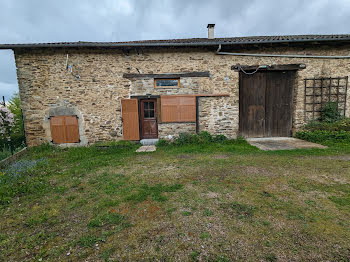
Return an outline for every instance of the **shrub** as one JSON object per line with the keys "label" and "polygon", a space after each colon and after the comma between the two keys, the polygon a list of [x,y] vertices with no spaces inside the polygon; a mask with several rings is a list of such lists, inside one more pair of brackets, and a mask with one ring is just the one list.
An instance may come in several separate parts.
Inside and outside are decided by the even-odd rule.
{"label": "shrub", "polygon": [[347,141],[345,142],[350,142],[350,132],[344,131],[345,130],[337,131],[320,130],[316,130],[314,131],[301,131],[296,133],[295,137],[301,139],[308,141],[317,143],[328,142],[342,142]]}
{"label": "shrub", "polygon": [[202,142],[206,143],[211,142],[213,142],[213,138],[211,134],[210,133],[206,131],[202,131],[201,133],[200,131],[199,137],[201,141]]}
{"label": "shrub", "polygon": [[350,118],[343,118],[343,119],[333,122],[326,122],[314,121],[310,121],[304,128],[305,130],[310,131],[322,130],[331,131],[339,131],[343,130],[346,131],[350,131]]}
{"label": "shrub", "polygon": [[224,135],[217,135],[214,140],[215,142],[222,143],[226,142],[228,140],[226,136]]}
{"label": "shrub", "polygon": [[157,142],[157,146],[161,147],[163,146],[167,146],[171,143],[167,140],[163,139],[159,139],[158,144]]}
{"label": "shrub", "polygon": [[177,145],[191,144],[195,144],[200,142],[199,136],[197,134],[181,133],[180,133],[178,138],[174,140],[174,144]]}
{"label": "shrub", "polygon": [[322,108],[320,114],[319,121],[322,122],[327,122],[329,123],[334,122],[340,119],[341,117],[338,106],[338,103],[334,102],[327,102]]}

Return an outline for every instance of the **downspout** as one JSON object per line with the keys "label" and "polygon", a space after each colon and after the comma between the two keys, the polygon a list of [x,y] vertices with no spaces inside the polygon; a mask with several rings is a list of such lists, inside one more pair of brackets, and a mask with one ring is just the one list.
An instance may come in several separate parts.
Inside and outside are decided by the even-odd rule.
{"label": "downspout", "polygon": [[327,56],[307,55],[303,55],[291,54],[287,55],[277,54],[264,54],[244,53],[239,53],[225,52],[221,52],[221,44],[219,44],[219,46],[216,52],[217,55],[223,55],[242,56],[262,57],[276,57],[295,58],[305,58],[324,59],[349,59],[350,57],[350,56]]}

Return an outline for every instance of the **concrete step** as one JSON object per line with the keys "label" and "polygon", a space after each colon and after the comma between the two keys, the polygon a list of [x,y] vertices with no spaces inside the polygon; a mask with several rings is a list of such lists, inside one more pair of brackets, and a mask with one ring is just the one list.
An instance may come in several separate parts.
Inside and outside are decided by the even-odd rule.
{"label": "concrete step", "polygon": [[139,141],[141,142],[140,143],[145,146],[148,145],[156,145],[158,143],[159,139],[143,139]]}

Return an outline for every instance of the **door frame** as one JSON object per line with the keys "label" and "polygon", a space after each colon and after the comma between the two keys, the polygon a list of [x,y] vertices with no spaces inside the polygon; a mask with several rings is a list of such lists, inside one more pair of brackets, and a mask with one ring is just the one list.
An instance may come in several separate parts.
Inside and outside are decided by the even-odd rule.
{"label": "door frame", "polygon": [[[242,78],[243,72],[239,71],[239,92],[238,96],[239,104],[238,109],[239,107],[239,113],[238,134],[242,136],[242,130],[241,130],[243,118],[242,113],[242,103],[243,103],[241,98]],[[291,113],[290,120],[290,138],[292,135],[293,130],[294,114],[294,94],[295,84],[296,83],[292,84],[291,96],[290,115]],[[286,72],[294,71],[296,72],[297,70],[293,68],[294,69],[287,69],[283,68],[283,70],[260,70],[257,72],[266,73],[273,71],[275,72],[279,72],[288,71]],[[295,81],[298,77],[297,74],[294,74],[294,78],[291,80]],[[266,130],[264,130],[264,136],[262,137],[269,137],[267,136],[266,135]],[[252,69],[249,69],[245,71],[252,71]],[[266,106],[266,98],[265,96],[265,108]]]}
{"label": "door frame", "polygon": [[[139,97],[138,99],[139,109],[139,125],[140,135],[140,139],[156,139],[159,137],[158,126],[158,111],[157,98],[159,97],[151,96],[147,96],[143,97]],[[144,118],[143,113],[143,107],[142,103],[145,101],[154,101],[154,106],[155,110],[154,113],[156,124],[156,129],[157,129],[156,133],[157,133],[156,137],[152,138],[144,138],[143,135],[143,122]]]}

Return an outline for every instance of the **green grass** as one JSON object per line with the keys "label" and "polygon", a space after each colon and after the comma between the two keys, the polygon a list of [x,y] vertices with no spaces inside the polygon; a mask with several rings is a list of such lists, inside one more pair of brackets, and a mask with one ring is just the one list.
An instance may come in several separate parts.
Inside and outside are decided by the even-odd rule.
{"label": "green grass", "polygon": [[46,145],[30,149],[21,164],[35,163],[35,165],[23,169],[16,177],[10,176],[7,170],[0,170],[0,261],[66,261],[137,261],[141,260],[182,261],[278,261],[289,257],[297,261],[348,261],[350,246],[350,143],[327,141],[328,149],[317,149],[263,152],[240,139],[232,141],[223,140],[218,143],[207,142],[199,144],[171,145],[163,144],[153,153],[135,154],[139,145],[130,143],[102,143],[97,146],[61,149]]}
{"label": "green grass", "polygon": [[8,150],[4,149],[0,151],[0,161],[10,156],[11,154],[12,153]]}

